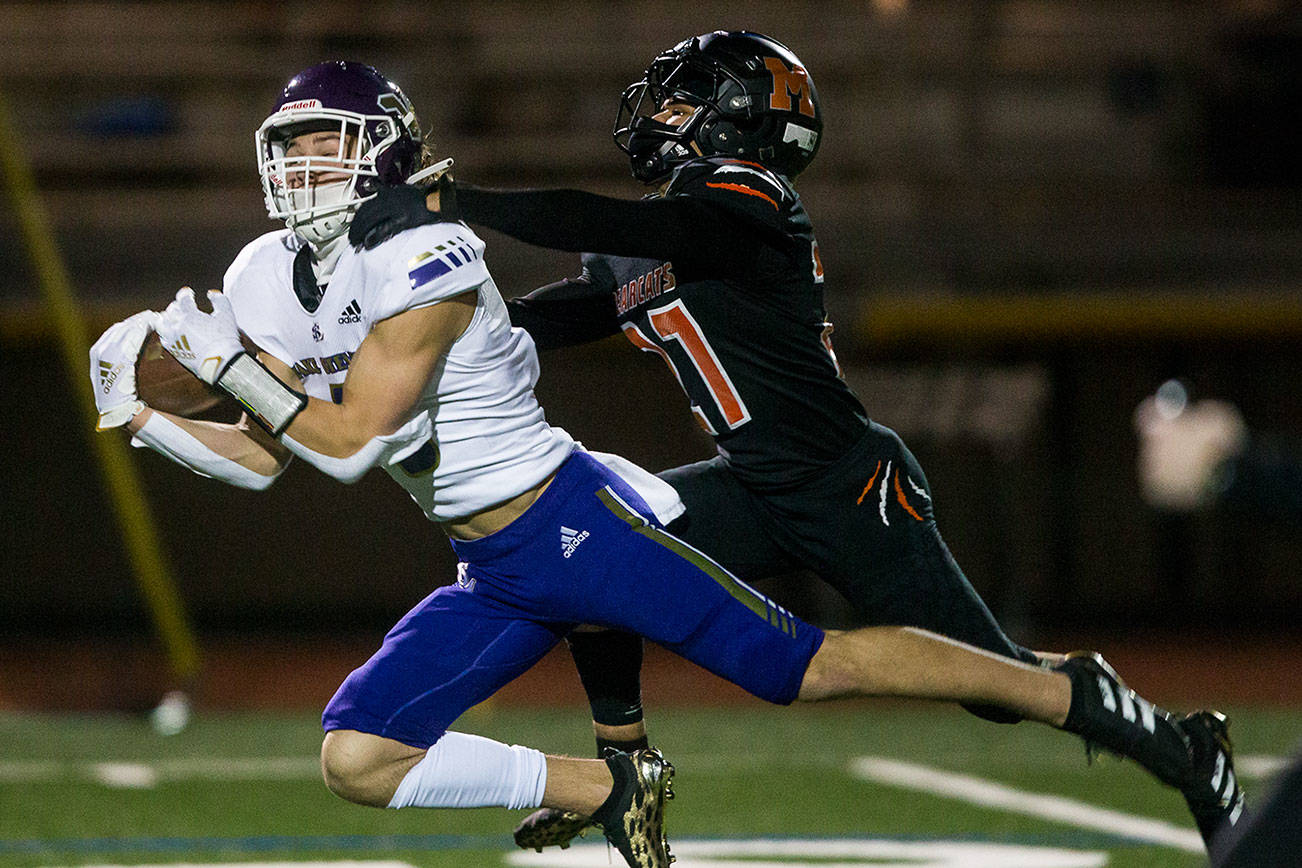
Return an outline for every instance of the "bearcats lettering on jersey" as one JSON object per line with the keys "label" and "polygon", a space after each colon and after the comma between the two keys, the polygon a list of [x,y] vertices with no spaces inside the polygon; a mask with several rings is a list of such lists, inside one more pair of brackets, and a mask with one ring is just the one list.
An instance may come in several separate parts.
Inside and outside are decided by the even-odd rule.
{"label": "bearcats lettering on jersey", "polygon": [[714,436],[719,450],[742,480],[757,489],[786,487],[816,473],[845,453],[863,434],[868,414],[842,379],[830,343],[831,328],[822,297],[823,271],[813,230],[800,198],[787,180],[754,162],[711,156],[686,163],[676,170],[662,195],[698,198],[728,212],[763,238],[760,255],[742,273],[696,274],[680,264],[585,253],[584,265],[595,285],[609,286],[624,333],[639,348],[658,353],[671,365],[703,427]]}
{"label": "bearcats lettering on jersey", "polygon": [[664,262],[652,270],[626,282],[616,291],[616,305],[618,312],[622,314],[629,309],[645,303],[650,300],[660,296],[663,292],[674,289],[676,285],[671,262]]}

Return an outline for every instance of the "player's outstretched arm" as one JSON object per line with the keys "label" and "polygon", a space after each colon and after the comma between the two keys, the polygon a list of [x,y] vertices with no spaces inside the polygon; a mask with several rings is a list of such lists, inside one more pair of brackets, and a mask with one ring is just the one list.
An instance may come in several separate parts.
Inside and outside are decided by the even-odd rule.
{"label": "player's outstretched arm", "polygon": [[133,436],[132,445],[144,445],[200,475],[252,490],[261,490],[270,486],[293,458],[291,452],[244,416],[237,424],[193,420],[146,407],[125,426]]}
{"label": "player's outstretched arm", "polygon": [[524,329],[534,341],[538,350],[542,351],[582,344],[619,334],[620,328],[611,288],[595,284],[586,269],[579,278],[559,280],[506,302],[512,326]]}
{"label": "player's outstretched arm", "polygon": [[350,225],[349,240],[355,246],[370,249],[406,230],[425,223],[462,221],[494,229],[526,243],[559,250],[666,259],[709,273],[732,274],[752,263],[764,236],[748,230],[748,224],[733,211],[689,196],[627,200],[570,189],[494,190],[457,182],[445,175],[426,197],[420,187],[384,187],[360,206]]}

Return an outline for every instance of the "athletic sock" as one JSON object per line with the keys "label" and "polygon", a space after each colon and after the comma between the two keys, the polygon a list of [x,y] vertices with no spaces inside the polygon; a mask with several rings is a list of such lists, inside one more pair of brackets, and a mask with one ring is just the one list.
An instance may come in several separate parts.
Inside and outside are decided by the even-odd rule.
{"label": "athletic sock", "polygon": [[1071,704],[1062,728],[1115,753],[1132,758],[1165,783],[1181,789],[1187,784],[1191,766],[1188,742],[1178,728],[1169,712],[1146,701],[1117,681],[1113,673],[1103,679],[1092,668],[1066,665],[1057,667],[1068,674],[1072,684]]}
{"label": "athletic sock", "polygon": [[566,640],[590,704],[594,721],[607,726],[624,726],[640,722],[643,716],[641,699],[640,672],[643,656],[643,641],[640,636],[615,630],[603,630],[594,632],[572,632]]}
{"label": "athletic sock", "polygon": [[408,772],[397,788],[389,804],[391,808],[416,807],[479,807],[498,806],[513,809],[536,807],[541,804],[546,782],[546,759],[540,751],[520,746],[509,746],[483,737],[449,731],[444,734]]}

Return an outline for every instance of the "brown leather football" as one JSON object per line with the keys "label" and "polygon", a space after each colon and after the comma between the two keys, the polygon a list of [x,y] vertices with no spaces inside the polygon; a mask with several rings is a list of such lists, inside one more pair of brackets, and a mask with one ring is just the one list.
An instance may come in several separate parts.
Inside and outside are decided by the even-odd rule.
{"label": "brown leather football", "polygon": [[[158,334],[151,332],[143,346],[136,365],[136,383],[138,396],[148,407],[188,418],[225,422],[237,422],[243,412],[242,406],[224,390],[208,385],[191,373],[169,353],[163,349]],[[246,350],[256,355],[260,349],[242,332],[241,340]]]}

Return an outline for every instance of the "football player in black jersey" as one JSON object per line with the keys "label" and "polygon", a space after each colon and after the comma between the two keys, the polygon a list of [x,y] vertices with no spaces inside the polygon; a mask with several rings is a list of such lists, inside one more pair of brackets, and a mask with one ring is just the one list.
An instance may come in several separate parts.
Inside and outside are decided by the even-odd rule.
{"label": "football player in black jersey", "polygon": [[[582,276],[549,285],[509,302],[512,323],[527,330],[543,351],[623,333],[636,348],[661,355],[681,383],[696,419],[716,440],[718,456],[660,474],[677,488],[688,511],[670,530],[743,579],[810,568],[844,594],[867,624],[923,627],[999,655],[1060,668],[1073,677],[1073,709],[1080,715],[1136,717],[1129,694],[1096,654],[1042,659],[1009,640],[956,564],[936,529],[928,483],[915,458],[894,432],[872,421],[839,373],[823,298],[823,269],[812,225],[791,182],[814,158],[823,135],[820,102],[812,79],[796,55],[776,40],[754,33],[718,31],[686,40],[655,58],[642,78],[623,93],[613,137],[629,157],[634,177],[654,190],[637,202],[567,190],[491,191],[442,177],[436,190],[391,188],[360,208],[349,232],[352,244],[372,246],[409,226],[433,220],[466,220],[541,246],[584,253]],[[592,707],[599,750],[633,750],[647,745],[640,700],[641,638],[608,631],[573,633],[569,644]],[[1199,771],[1182,789],[1205,838],[1238,813],[1242,801],[1237,784],[1213,768],[1230,760],[1223,717],[1201,711],[1173,723]],[[563,844],[587,824],[586,818],[543,810],[522,822],[515,839],[523,847]],[[999,708],[969,708],[989,720],[1016,722]]]}

